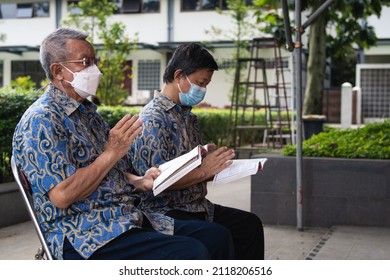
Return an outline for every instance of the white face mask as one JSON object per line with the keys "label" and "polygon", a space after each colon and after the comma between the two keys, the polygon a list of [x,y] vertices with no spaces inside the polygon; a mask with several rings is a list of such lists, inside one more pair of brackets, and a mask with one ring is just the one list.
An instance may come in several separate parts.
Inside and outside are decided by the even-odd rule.
{"label": "white face mask", "polygon": [[62,66],[70,72],[72,73],[74,78],[72,82],[70,82],[64,79],[64,81],[69,83],[79,95],[83,98],[87,98],[90,96],[95,96],[97,91],[102,74],[98,67],[94,64],[78,72],[73,72],[63,65]]}

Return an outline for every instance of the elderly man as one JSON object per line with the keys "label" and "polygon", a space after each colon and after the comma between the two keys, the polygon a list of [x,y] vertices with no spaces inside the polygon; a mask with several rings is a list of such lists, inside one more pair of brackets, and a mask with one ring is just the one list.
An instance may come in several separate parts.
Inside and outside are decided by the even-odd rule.
{"label": "elderly man", "polygon": [[96,106],[86,98],[95,95],[102,75],[98,67],[99,61],[91,44],[86,40],[87,35],[76,30],[65,28],[60,28],[48,36],[43,42],[40,49],[41,63],[51,83],[43,94],[24,114],[15,130],[13,142],[13,153],[18,167],[25,175],[31,186],[36,210],[53,254],[58,259],[230,259],[233,255],[232,239],[229,232],[220,226],[205,222],[181,221],[160,214],[144,213],[136,206],[140,203],[139,193],[152,189],[153,181],[161,172],[156,168],[149,168],[142,177],[131,174],[132,167],[128,151],[135,137],[141,130],[142,123],[137,116],[124,116],[111,130],[96,110]]}

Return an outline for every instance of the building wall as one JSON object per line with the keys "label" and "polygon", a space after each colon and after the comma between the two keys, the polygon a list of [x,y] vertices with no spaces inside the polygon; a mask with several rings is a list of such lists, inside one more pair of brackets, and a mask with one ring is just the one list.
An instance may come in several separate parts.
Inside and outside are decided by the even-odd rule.
{"label": "building wall", "polygon": [[[211,35],[207,36],[205,30],[210,29],[211,24],[217,22],[222,27],[227,27],[231,26],[229,15],[220,15],[213,11],[201,12],[180,12],[180,1],[172,1],[174,4],[174,13],[173,18],[168,19],[168,1],[161,1],[159,13],[121,14],[114,15],[110,18],[112,22],[123,22],[126,27],[128,36],[131,38],[137,37],[140,44],[149,44],[153,47],[158,47],[158,43],[166,43],[169,38],[169,28],[172,27],[172,38],[173,42],[183,42],[190,41],[199,42],[210,41],[215,38]],[[6,41],[0,43],[0,47],[9,46],[33,46],[39,48],[39,45],[46,36],[57,28],[57,23],[61,20],[56,18],[56,0],[50,0],[50,16],[41,18],[26,18],[4,19],[0,21],[0,32],[6,34]],[[228,94],[231,87],[232,77],[222,69],[214,73],[213,82],[209,86],[205,101],[213,106],[222,107],[230,104]],[[131,53],[129,57],[133,65],[132,93],[136,94],[139,92],[138,87],[138,73],[137,68],[139,60],[160,60],[161,72],[159,84],[162,85],[162,77],[167,61],[167,50],[158,50],[141,48]],[[20,54],[14,54],[7,52],[0,52],[0,58],[3,62],[3,85],[6,86],[10,84],[11,78],[11,62],[17,60],[39,60],[39,54],[37,50],[34,52],[23,52]],[[231,49],[227,48],[226,50],[214,50],[213,54],[217,60],[221,61],[232,58]],[[62,17],[65,17],[67,13],[67,1],[62,1],[61,10]],[[24,4],[27,0],[17,1]],[[198,28],[193,28],[195,23]]]}
{"label": "building wall", "polygon": [[[133,38],[137,35],[139,43],[157,47],[161,44],[168,43],[169,38],[173,44],[190,41],[210,43],[219,40],[231,40],[234,27],[234,22],[229,14],[225,12],[221,14],[214,11],[188,12],[181,11],[180,1],[174,1],[162,0],[160,4],[160,13],[123,14],[113,15],[111,21],[122,22],[126,25],[128,35]],[[8,46],[25,46],[38,48],[44,37],[56,29],[60,19],[56,17],[56,3],[61,2],[61,16],[65,17],[67,13],[67,1],[50,0],[50,17],[32,18],[0,19],[0,33],[6,34],[6,42],[0,42],[0,48]],[[223,107],[230,104],[229,98],[233,84],[233,74],[227,72],[222,68],[213,75],[213,81],[208,87],[208,93],[204,101],[216,107]],[[139,60],[153,59],[161,61],[161,78],[166,64],[167,50],[157,50],[151,49],[141,49],[131,53],[129,57],[134,67],[134,78],[132,82],[132,93],[138,92],[138,77],[137,66]],[[0,51],[0,58],[3,62],[3,86],[9,85],[11,80],[11,60],[39,60],[39,53],[30,51],[19,54],[13,54],[9,52]],[[373,48],[367,51],[372,60],[382,59],[390,57],[390,48],[386,45]],[[232,47],[218,47],[211,51],[219,63],[232,59]],[[383,26],[383,20],[389,20],[386,16],[390,9],[384,7],[381,20],[372,17],[371,21],[378,25]],[[168,2],[173,3],[173,16],[168,18]],[[218,36],[211,31],[212,27],[224,30],[222,34]],[[6,0],[10,3],[40,2],[25,0]],[[286,51],[282,54],[291,60],[292,54]],[[382,33],[382,29],[378,29],[378,35],[387,36],[386,32]],[[262,34],[253,34],[256,38]],[[302,39],[305,47],[305,38]]]}
{"label": "building wall", "polygon": [[[56,27],[55,8],[55,0],[50,0],[50,17],[21,18],[3,19],[0,20],[0,33],[4,33],[6,36],[6,42],[0,42],[0,46],[39,46],[42,41],[46,35],[53,31]],[[1,3],[18,3],[41,2],[37,0],[33,1],[24,0],[17,0],[11,1],[7,0],[5,1],[1,1]]]}

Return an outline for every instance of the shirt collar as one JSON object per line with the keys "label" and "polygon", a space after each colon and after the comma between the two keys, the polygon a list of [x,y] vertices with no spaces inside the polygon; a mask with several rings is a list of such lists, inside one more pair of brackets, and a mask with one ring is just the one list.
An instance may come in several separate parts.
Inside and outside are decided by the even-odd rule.
{"label": "shirt collar", "polygon": [[52,84],[50,84],[49,94],[51,95],[53,99],[56,103],[60,104],[64,111],[67,115],[70,115],[78,109],[82,111],[89,111],[91,110],[96,111],[97,107],[96,105],[89,101],[90,100],[85,99],[83,103],[80,103],[74,99],[67,96],[64,92],[57,88]]}
{"label": "shirt collar", "polygon": [[187,113],[191,112],[192,108],[193,107],[185,106],[181,106],[177,104],[171,99],[163,94],[161,91],[157,90],[155,90],[154,93],[154,99],[158,101],[161,105],[162,108],[166,111],[168,111],[174,108],[178,111],[189,112]]}

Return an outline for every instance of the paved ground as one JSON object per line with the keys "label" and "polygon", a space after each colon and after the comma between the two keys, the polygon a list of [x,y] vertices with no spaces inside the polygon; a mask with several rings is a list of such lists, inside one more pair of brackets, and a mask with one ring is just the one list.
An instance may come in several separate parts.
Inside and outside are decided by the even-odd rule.
{"label": "paved ground", "polygon": [[[390,228],[346,226],[339,225],[328,228],[306,228],[302,231],[298,231],[296,227],[284,226],[264,225],[265,237],[265,258],[268,260],[368,260],[390,260]],[[209,193],[208,198],[214,202],[250,211],[250,178],[248,177],[238,183],[234,183],[224,186],[209,186]]]}
{"label": "paved ground", "polygon": [[[382,260],[390,260],[390,228],[360,227],[338,225],[330,228],[307,228],[302,231],[297,230],[295,227],[283,226],[265,225],[265,256],[266,260]],[[39,242],[31,222],[26,222],[8,227],[0,228],[0,260],[32,260],[39,245]],[[209,193],[208,198],[214,202],[246,210],[250,210],[250,178],[246,178],[238,183],[234,183],[223,186],[209,186]]]}

